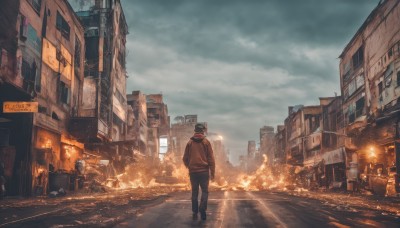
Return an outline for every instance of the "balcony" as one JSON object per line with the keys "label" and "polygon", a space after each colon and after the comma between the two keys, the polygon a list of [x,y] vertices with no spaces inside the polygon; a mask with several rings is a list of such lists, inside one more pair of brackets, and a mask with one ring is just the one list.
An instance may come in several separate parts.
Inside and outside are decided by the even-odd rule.
{"label": "balcony", "polygon": [[69,129],[70,134],[77,138],[80,141],[85,143],[90,142],[96,142],[107,141],[109,140],[108,129],[109,131],[107,124],[102,120],[96,117],[75,117],[70,119],[69,127],[68,131]]}

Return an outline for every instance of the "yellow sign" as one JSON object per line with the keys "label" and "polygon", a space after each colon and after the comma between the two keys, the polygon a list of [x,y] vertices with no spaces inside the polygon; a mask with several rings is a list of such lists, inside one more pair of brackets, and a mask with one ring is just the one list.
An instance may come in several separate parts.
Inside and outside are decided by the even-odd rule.
{"label": "yellow sign", "polygon": [[3,105],[3,113],[21,113],[38,112],[38,102],[4,102]]}

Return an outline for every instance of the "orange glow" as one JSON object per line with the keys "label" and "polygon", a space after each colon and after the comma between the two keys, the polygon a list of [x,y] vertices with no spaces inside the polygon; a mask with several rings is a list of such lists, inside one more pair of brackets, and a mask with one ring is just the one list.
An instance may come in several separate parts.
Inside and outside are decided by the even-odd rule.
{"label": "orange glow", "polygon": [[376,158],[377,156],[375,150],[375,149],[372,145],[369,149],[369,158]]}

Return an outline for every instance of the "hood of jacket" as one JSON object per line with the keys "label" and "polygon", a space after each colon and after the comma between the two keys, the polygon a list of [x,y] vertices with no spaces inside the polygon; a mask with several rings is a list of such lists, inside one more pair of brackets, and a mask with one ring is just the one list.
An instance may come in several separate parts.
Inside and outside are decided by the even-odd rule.
{"label": "hood of jacket", "polygon": [[205,138],[204,134],[196,133],[191,137],[191,141],[192,140],[196,142],[200,142]]}

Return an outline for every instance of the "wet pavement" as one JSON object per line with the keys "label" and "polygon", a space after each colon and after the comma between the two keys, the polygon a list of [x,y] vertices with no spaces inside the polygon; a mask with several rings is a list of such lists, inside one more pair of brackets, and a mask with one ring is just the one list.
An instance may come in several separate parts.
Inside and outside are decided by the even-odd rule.
{"label": "wet pavement", "polygon": [[220,191],[220,192],[210,192],[209,206],[207,212],[207,221],[197,220],[193,221],[191,215],[191,208],[190,193],[175,193],[162,204],[149,208],[138,214],[133,218],[125,221],[114,227],[120,228],[125,227],[399,227],[400,221],[397,215],[367,208],[354,206],[342,207],[332,203],[325,203],[328,201],[322,201],[284,193],[262,192],[245,192]]}
{"label": "wet pavement", "polygon": [[[377,205],[378,201],[360,196],[354,197],[343,194],[337,194],[330,197],[318,197],[318,193],[277,192],[265,191],[256,192],[238,191],[210,191],[209,203],[206,221],[192,221],[190,192],[171,188],[150,188],[144,189],[126,190],[103,194],[95,194],[48,199],[8,200],[0,201],[0,227],[115,227],[119,228],[124,227],[400,227],[400,214],[396,210],[400,208],[397,203]],[[389,204],[388,211],[382,210]]]}

